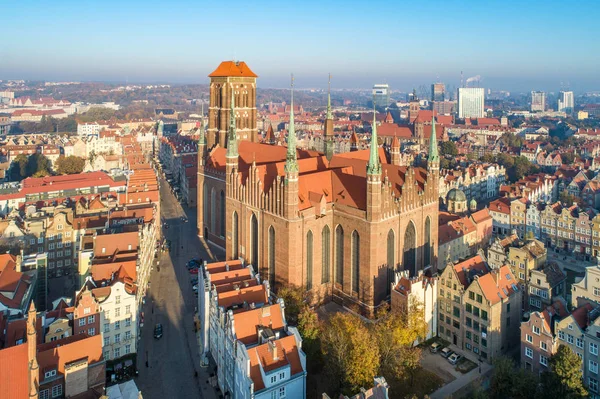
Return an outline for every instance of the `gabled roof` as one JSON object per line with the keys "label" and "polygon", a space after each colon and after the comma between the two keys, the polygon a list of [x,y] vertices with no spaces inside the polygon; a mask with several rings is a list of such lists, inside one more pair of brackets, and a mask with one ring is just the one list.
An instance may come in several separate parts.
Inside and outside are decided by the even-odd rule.
{"label": "gabled roof", "polygon": [[482,275],[488,272],[488,268],[486,264],[481,255],[476,255],[468,259],[453,266],[453,268],[460,282],[465,289],[470,285],[474,276],[478,275]]}
{"label": "gabled roof", "polygon": [[[283,338],[248,349],[247,349],[250,362],[250,377],[254,384],[254,391],[257,392],[265,388],[265,385],[262,377],[261,368],[265,373],[289,365],[291,377],[304,371],[302,365],[296,340],[294,335],[290,335]],[[276,346],[277,357],[274,356],[273,350],[273,346]]]}
{"label": "gabled roof", "polygon": [[483,292],[483,293],[487,300],[494,304],[500,301],[508,298],[518,291],[517,282],[509,266],[505,265],[496,270],[493,270],[484,275],[479,277],[477,281]]}
{"label": "gabled roof", "polygon": [[253,344],[258,342],[258,327],[261,326],[277,330],[284,328],[285,324],[283,319],[281,307],[279,303],[276,304],[238,313],[234,313],[233,318],[235,328],[236,338],[245,345]]}

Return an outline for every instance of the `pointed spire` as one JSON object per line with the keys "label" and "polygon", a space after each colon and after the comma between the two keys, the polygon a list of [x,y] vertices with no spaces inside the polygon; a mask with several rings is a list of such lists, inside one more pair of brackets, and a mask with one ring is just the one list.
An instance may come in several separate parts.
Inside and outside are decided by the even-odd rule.
{"label": "pointed spire", "polygon": [[327,112],[326,119],[331,120],[333,119],[332,115],[331,104],[330,90],[331,84],[331,74],[329,74],[328,89],[328,93]]}
{"label": "pointed spire", "polygon": [[227,150],[226,157],[231,158],[238,158],[237,137],[236,123],[235,112],[235,107],[234,103],[235,91],[232,84],[231,100],[230,113],[230,125],[228,130],[227,145]]}
{"label": "pointed spire", "polygon": [[433,115],[432,118],[432,123],[431,125],[432,127],[430,139],[429,148],[428,163],[435,162],[439,162],[438,148],[437,141],[436,132],[436,128],[435,115]]}
{"label": "pointed spire", "polygon": [[367,166],[367,173],[373,175],[377,174],[381,174],[381,165],[378,152],[378,146],[376,118],[375,99],[374,99],[373,119],[370,151],[370,155],[369,160]]}
{"label": "pointed spire", "polygon": [[294,87],[294,78],[292,73],[291,80],[291,95],[290,112],[290,116],[288,136],[288,143],[285,168],[285,172],[288,173],[298,172],[298,167],[296,155],[296,138],[294,122],[294,105],[293,101]]}

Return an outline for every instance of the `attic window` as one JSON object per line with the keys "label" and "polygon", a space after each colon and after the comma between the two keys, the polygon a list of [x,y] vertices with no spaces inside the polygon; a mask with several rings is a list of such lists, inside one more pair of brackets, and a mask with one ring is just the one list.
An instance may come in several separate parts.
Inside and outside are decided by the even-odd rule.
{"label": "attic window", "polygon": [[56,376],[56,369],[52,369],[54,370],[46,371],[45,374],[45,378],[52,378],[50,377]]}
{"label": "attic window", "polygon": [[506,274],[506,278],[507,280],[511,280],[511,278],[510,274]]}
{"label": "attic window", "polygon": [[504,294],[508,296],[508,292],[506,288],[501,289],[503,290]]}

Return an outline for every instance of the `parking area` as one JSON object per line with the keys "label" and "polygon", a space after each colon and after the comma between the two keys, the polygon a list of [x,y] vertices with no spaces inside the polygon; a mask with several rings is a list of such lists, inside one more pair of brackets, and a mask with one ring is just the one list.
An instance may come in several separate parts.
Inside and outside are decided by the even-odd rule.
{"label": "parking area", "polygon": [[423,350],[422,355],[421,363],[422,367],[440,377],[444,382],[446,384],[454,380],[462,375],[461,371],[456,370],[456,366],[449,363],[447,359],[442,357],[441,353],[431,353],[428,348]]}

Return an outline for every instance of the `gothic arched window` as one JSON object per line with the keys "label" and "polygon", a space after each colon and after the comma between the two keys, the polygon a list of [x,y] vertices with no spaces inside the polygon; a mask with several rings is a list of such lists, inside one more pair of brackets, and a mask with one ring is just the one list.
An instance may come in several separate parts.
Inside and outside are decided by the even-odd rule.
{"label": "gothic arched window", "polygon": [[225,194],[223,190],[222,190],[220,194],[220,216],[221,220],[220,227],[220,235],[221,237],[225,237],[226,224],[226,218],[225,214],[226,210],[226,205]]}
{"label": "gothic arched window", "polygon": [[358,232],[355,229],[352,234],[352,240],[351,247],[352,251],[351,254],[352,286],[352,290],[357,293],[359,292],[359,282],[360,274],[359,276],[360,266],[360,240]]}
{"label": "gothic arched window", "polygon": [[391,290],[391,285],[394,279],[395,261],[395,236],[394,232],[391,228],[388,233],[387,240],[387,278],[386,295],[389,295]]}
{"label": "gothic arched window", "polygon": [[232,253],[231,258],[233,259],[237,259],[238,257],[238,217],[237,212],[234,211],[232,217]]}
{"label": "gothic arched window", "polygon": [[268,244],[268,281],[272,289],[274,287],[275,279],[275,231],[272,225],[269,227]]}
{"label": "gothic arched window", "polygon": [[255,214],[252,214],[251,219],[251,262],[253,266],[255,271],[259,270],[258,261],[258,222]]}
{"label": "gothic arched window", "polygon": [[313,233],[309,230],[307,234],[306,241],[306,252],[307,250],[306,257],[307,261],[306,262],[307,267],[306,274],[306,286],[307,290],[312,289],[313,273]]}
{"label": "gothic arched window", "polygon": [[343,276],[344,254],[344,232],[342,227],[339,224],[336,229],[336,234],[335,241],[336,239],[335,254],[336,259],[335,266],[336,270],[335,271],[336,277],[335,282],[343,286]]}
{"label": "gothic arched window", "polygon": [[330,236],[330,228],[326,225],[322,231],[322,276],[321,283],[330,283],[330,257],[331,259],[330,252],[331,247]]}

